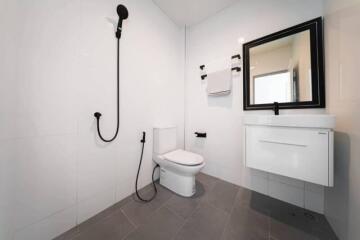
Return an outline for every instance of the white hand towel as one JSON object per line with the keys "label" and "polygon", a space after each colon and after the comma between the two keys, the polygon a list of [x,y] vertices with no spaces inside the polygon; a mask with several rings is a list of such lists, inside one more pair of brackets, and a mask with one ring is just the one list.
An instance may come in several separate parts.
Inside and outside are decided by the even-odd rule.
{"label": "white hand towel", "polygon": [[225,70],[224,70],[208,74],[207,79],[207,91],[208,95],[226,95],[231,93],[232,81],[232,73],[231,69],[227,69]]}

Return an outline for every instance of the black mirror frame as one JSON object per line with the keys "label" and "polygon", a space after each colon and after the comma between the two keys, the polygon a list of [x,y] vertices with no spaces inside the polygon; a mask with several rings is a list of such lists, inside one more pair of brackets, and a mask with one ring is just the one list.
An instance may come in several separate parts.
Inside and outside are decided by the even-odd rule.
{"label": "black mirror frame", "polygon": [[318,108],[325,108],[325,90],[324,57],[323,30],[323,23],[322,17],[317,18],[289,28],[284,30],[279,31],[252,41],[248,42],[243,45],[243,110],[268,110],[273,109],[273,103],[267,104],[250,104],[250,61],[249,56],[250,48],[258,46],[262,44],[286,37],[306,30],[310,30],[311,57],[312,79],[312,101],[279,103],[279,108],[284,109]]}

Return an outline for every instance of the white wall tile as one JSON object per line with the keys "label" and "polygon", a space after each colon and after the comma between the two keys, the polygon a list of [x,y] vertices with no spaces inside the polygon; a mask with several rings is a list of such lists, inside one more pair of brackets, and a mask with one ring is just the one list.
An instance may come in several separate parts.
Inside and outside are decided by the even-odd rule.
{"label": "white wall tile", "polygon": [[327,59],[325,68],[326,72],[327,100],[328,112],[336,116],[335,143],[335,154],[334,158],[335,168],[334,187],[325,189],[325,215],[339,238],[340,239],[358,239],[360,235],[360,230],[359,226],[360,218],[360,179],[359,175],[360,163],[360,113],[359,108],[360,102],[359,87],[360,89],[359,72],[360,52],[359,40],[360,42],[360,2],[357,0],[329,0],[325,2],[325,55]]}
{"label": "white wall tile", "polygon": [[286,184],[296,187],[301,188],[303,189],[304,187],[307,183],[306,183],[303,181],[291,178],[284,176],[273,174],[269,174],[269,180],[275,181]]}
{"label": "white wall tile", "polygon": [[26,226],[76,204],[76,159],[75,155],[76,147],[76,143],[73,136],[61,136],[57,137],[50,137],[28,138],[14,141],[15,146],[15,155],[10,167],[15,170],[11,180],[15,184],[12,189],[14,198],[13,206],[16,228],[22,228]]}
{"label": "white wall tile", "polygon": [[311,183],[307,183],[306,181],[305,185],[305,189],[306,191],[310,191],[315,193],[324,194],[324,188],[323,186]]}
{"label": "white wall tile", "polygon": [[305,191],[305,208],[319,213],[324,213],[324,193],[318,193],[311,191]]}
{"label": "white wall tile", "polygon": [[115,192],[113,189],[109,189],[111,190],[105,192],[101,192],[95,196],[92,197],[86,200],[79,201],[78,204],[78,218],[77,222],[80,223],[86,220],[100,212],[105,209],[109,207],[115,203]]}
{"label": "white wall tile", "polygon": [[48,240],[53,238],[70,229],[76,225],[76,206],[66,209],[51,216],[43,220],[33,224],[25,228],[15,232],[14,240]]}
{"label": "white wall tile", "polygon": [[306,207],[304,203],[304,192],[303,188],[298,188],[290,185],[275,181],[270,180],[269,183],[269,196],[292,204],[301,207]]}
{"label": "white wall tile", "polygon": [[12,163],[14,161],[15,147],[14,140],[10,140],[6,141],[0,141],[0,214],[0,239],[10,239],[14,230],[13,206],[14,198],[14,181],[13,177],[14,173],[14,169]]}

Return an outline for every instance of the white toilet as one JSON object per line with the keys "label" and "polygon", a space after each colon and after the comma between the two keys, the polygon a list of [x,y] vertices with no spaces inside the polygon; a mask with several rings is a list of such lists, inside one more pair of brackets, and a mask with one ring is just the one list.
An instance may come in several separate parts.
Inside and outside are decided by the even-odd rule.
{"label": "white toilet", "polygon": [[177,149],[177,138],[176,127],[161,127],[159,128],[154,128],[153,151],[153,159],[160,167],[160,184],[178,194],[185,197],[189,197],[195,194],[196,190],[195,181],[195,176],[205,165],[204,159],[201,155],[186,151],[181,149]]}

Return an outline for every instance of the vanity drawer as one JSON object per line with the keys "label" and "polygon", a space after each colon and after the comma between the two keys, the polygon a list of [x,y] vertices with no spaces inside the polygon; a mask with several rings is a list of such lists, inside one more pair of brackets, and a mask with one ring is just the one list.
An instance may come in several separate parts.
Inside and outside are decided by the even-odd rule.
{"label": "vanity drawer", "polygon": [[270,127],[258,126],[245,126],[245,163],[247,167],[253,168],[293,178],[326,186],[333,186],[333,180],[332,165],[333,161],[332,147],[333,131],[328,130],[305,128]]}

